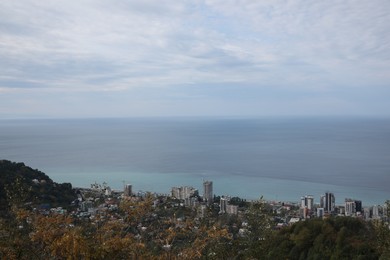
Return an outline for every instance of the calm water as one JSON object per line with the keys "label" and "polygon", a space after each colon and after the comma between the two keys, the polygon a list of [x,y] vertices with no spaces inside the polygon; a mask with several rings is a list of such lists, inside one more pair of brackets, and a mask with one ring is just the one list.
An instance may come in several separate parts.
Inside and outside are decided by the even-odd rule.
{"label": "calm water", "polygon": [[219,195],[230,195],[254,199],[262,195],[267,199],[298,201],[301,195],[311,194],[315,196],[315,202],[319,202],[319,196],[326,191],[335,192],[336,204],[341,204],[346,196],[363,200],[363,204],[382,204],[386,199],[390,199],[390,119],[314,118],[270,118],[248,119],[225,119],[198,118],[194,119],[114,119],[60,120],[0,120],[0,159],[23,162],[46,173],[57,182],[70,182],[75,186],[89,187],[89,183],[106,181],[112,188],[121,189],[123,182],[132,183],[135,190],[150,190],[167,194],[172,186],[181,185],[190,185],[202,189],[202,179],[214,180],[214,191]]}

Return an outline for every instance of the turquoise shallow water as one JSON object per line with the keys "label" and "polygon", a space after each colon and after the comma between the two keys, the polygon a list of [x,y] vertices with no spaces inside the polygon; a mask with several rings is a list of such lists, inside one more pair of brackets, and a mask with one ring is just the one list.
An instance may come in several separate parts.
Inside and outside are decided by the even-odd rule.
{"label": "turquoise shallow water", "polygon": [[390,119],[327,118],[274,118],[236,119],[218,118],[166,119],[109,119],[67,120],[0,120],[0,158],[24,162],[31,167],[40,169],[58,182],[70,182],[75,186],[87,186],[95,181],[101,182],[105,181],[114,188],[121,189],[124,181],[133,184],[135,190],[148,190],[167,194],[172,186],[187,185],[201,189],[203,179],[213,180],[215,194],[237,196],[256,200],[261,194],[267,199],[275,200],[298,201],[301,195],[312,194],[318,202],[320,195],[326,191],[334,192],[336,196],[336,203],[341,204],[346,197],[363,200],[363,204],[381,204],[390,197]]}
{"label": "turquoise shallow water", "polygon": [[374,188],[364,188],[341,185],[336,185],[279,179],[265,177],[241,176],[215,176],[204,174],[197,174],[193,175],[173,173],[159,173],[103,172],[96,171],[90,172],[79,172],[57,171],[53,169],[50,171],[53,178],[59,182],[72,182],[75,186],[82,187],[89,187],[90,184],[96,182],[100,183],[107,182],[109,186],[120,191],[123,186],[123,182],[132,184],[134,191],[151,191],[164,194],[168,194],[172,186],[192,186],[202,191],[202,182],[204,179],[213,180],[214,192],[219,195],[237,196],[248,199],[257,199],[261,196],[268,200],[299,202],[300,196],[307,195],[314,195],[315,199],[315,203],[319,203],[320,196],[326,191],[331,191],[336,195],[336,204],[342,204],[345,198],[353,198],[362,199],[365,205],[370,205],[383,204],[385,198],[389,198],[389,192],[378,190]]}

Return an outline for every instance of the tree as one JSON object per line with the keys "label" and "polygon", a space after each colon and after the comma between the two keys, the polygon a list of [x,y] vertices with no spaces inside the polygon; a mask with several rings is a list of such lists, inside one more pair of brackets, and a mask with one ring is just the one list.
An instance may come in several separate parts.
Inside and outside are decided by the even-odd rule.
{"label": "tree", "polygon": [[245,214],[245,218],[248,224],[248,229],[244,238],[243,243],[246,248],[245,256],[250,257],[261,258],[266,254],[265,250],[265,246],[269,239],[272,232],[272,222],[270,212],[270,210],[266,204],[261,196],[260,199],[251,203],[250,204],[249,208]]}
{"label": "tree", "polygon": [[378,251],[380,255],[380,259],[390,259],[390,225],[389,221],[390,215],[390,200],[385,201],[385,209],[386,219],[384,220],[375,220],[373,223],[374,228],[376,232],[376,246]]}

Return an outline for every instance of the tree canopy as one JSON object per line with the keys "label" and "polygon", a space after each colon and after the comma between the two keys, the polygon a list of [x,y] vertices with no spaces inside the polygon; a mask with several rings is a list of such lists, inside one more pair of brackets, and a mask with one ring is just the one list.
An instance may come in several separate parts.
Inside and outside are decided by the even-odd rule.
{"label": "tree canopy", "polygon": [[64,183],[60,184],[53,181],[44,173],[38,170],[35,170],[27,166],[23,163],[17,163],[5,160],[0,160],[0,212],[5,213],[12,205],[29,203],[34,205],[45,204],[49,204],[53,207],[62,206],[68,206],[71,202],[77,198],[76,194],[70,183]]}

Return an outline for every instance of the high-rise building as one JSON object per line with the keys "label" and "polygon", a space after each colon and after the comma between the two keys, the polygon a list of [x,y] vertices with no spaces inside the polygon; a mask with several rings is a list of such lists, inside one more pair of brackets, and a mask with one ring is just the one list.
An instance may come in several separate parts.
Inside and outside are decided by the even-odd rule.
{"label": "high-rise building", "polygon": [[355,201],[351,199],[345,199],[345,214],[346,216],[350,216],[355,215],[356,211],[356,208]]}
{"label": "high-rise building", "polygon": [[303,197],[301,197],[301,208],[307,207],[310,210],[312,210],[314,205],[314,199],[312,195],[307,195]]}
{"label": "high-rise building", "polygon": [[327,192],[325,194],[321,196],[320,203],[320,207],[323,208],[324,208],[325,213],[333,213],[335,210],[335,197],[333,193]]}
{"label": "high-rise building", "polygon": [[226,213],[230,215],[237,215],[238,213],[238,206],[236,205],[231,205],[229,204],[230,200],[230,197],[228,197],[222,196],[220,199],[220,209],[219,213],[221,214],[225,214]]}
{"label": "high-rise building", "polygon": [[126,184],[124,188],[124,196],[128,196],[128,197],[132,196],[132,185],[130,184]]}
{"label": "high-rise building", "polygon": [[314,208],[314,199],[312,195],[307,195],[303,197],[301,197],[301,204],[300,209],[301,215],[303,218],[307,218],[311,215]]}
{"label": "high-rise building", "polygon": [[347,198],[346,200],[345,198],[345,215],[348,216],[352,216],[357,214],[358,213],[362,213],[362,202],[359,200],[355,200]]}
{"label": "high-rise building", "polygon": [[203,195],[203,199],[206,203],[207,205],[211,205],[213,202],[213,185],[212,181],[204,181],[203,184],[204,191]]}
{"label": "high-rise building", "polygon": [[180,189],[180,187],[172,187],[171,192],[171,196],[177,199],[180,199],[181,194]]}
{"label": "high-rise building", "polygon": [[314,206],[314,197],[311,195],[307,195],[306,197],[306,201],[308,209],[311,211],[313,210]]}
{"label": "high-rise building", "polygon": [[362,201],[360,200],[355,200],[356,213],[357,212],[363,213],[361,212],[363,212]]}
{"label": "high-rise building", "polygon": [[372,207],[372,214],[371,214],[373,219],[379,219],[380,217],[380,206],[376,205],[375,205],[373,206]]}
{"label": "high-rise building", "polygon": [[197,194],[198,194],[198,192],[195,188],[187,186],[183,186],[185,187],[172,187],[171,192],[172,197],[177,198],[175,199],[185,200]]}
{"label": "high-rise building", "polygon": [[220,200],[220,209],[219,213],[222,214],[226,213],[227,209],[227,205],[228,205],[229,198],[225,197],[221,197]]}

